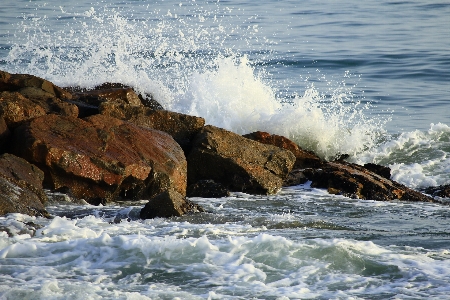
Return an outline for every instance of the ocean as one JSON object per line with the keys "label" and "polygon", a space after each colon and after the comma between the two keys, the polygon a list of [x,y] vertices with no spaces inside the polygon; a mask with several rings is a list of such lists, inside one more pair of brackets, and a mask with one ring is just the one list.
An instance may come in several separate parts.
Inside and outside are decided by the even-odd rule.
{"label": "ocean", "polygon": [[[416,190],[450,183],[450,1],[281,1],[271,0],[251,1],[150,0],[77,1],[76,5],[54,0],[2,0],[0,7],[0,69],[12,73],[28,73],[47,79],[60,86],[93,87],[104,82],[118,82],[133,86],[138,92],[150,94],[167,109],[206,118],[207,123],[242,134],[260,130],[289,137],[302,147],[330,160],[343,153],[350,155],[349,161],[360,164],[371,162],[391,167],[392,179]],[[312,188],[307,184],[282,189],[277,195],[257,196],[239,193],[221,199],[191,198],[207,212],[175,218],[139,220],[139,210],[147,201],[116,203],[104,206],[79,205],[69,202],[51,203],[47,208],[54,218],[48,219],[17,214],[0,217],[0,299],[411,299],[450,299],[450,210],[447,199],[442,199],[443,204],[375,201],[351,199]],[[51,197],[69,199],[65,196],[48,192]]]}

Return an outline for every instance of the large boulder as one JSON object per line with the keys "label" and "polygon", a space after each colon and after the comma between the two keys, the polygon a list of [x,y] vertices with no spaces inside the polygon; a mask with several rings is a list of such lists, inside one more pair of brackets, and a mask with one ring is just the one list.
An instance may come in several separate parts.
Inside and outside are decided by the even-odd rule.
{"label": "large boulder", "polygon": [[291,151],[295,155],[296,159],[293,169],[314,168],[320,167],[323,163],[323,160],[313,153],[309,151],[304,150],[295,143],[289,139],[283,136],[272,134],[265,132],[258,131],[244,135],[244,137],[257,141],[261,143],[272,145]]}
{"label": "large boulder", "polygon": [[202,118],[164,110],[155,110],[147,107],[139,106],[135,106],[118,102],[104,102],[99,107],[100,113],[120,119],[129,121],[137,125],[163,131],[171,135],[187,153],[190,149],[192,140],[203,127],[206,121]]}
{"label": "large boulder", "polygon": [[8,213],[18,213],[27,214],[33,216],[47,216],[49,215],[44,206],[48,198],[43,191],[42,184],[44,177],[44,173],[38,168],[23,159],[10,154],[4,154],[0,156],[0,215],[4,215]]}
{"label": "large boulder", "polygon": [[145,219],[160,217],[166,218],[173,217],[178,217],[190,212],[203,212],[203,209],[199,205],[195,204],[188,200],[180,194],[175,191],[171,190],[167,190],[151,198],[147,204],[141,209],[140,214],[140,218]]}
{"label": "large boulder", "polygon": [[186,191],[186,161],[183,151],[170,135],[160,131],[139,127],[133,124],[103,115],[95,115],[83,120],[55,115],[45,115],[20,126],[13,132],[13,152],[40,167],[45,173],[45,186],[51,189],[67,192],[76,197],[84,199],[90,203],[97,204],[120,199],[140,199],[158,194],[165,190],[172,189],[185,196]]}
{"label": "large boulder", "polygon": [[392,181],[385,177],[377,174],[361,166],[343,161],[327,162],[319,169],[305,169],[303,172],[307,178],[311,181],[311,187],[327,189],[331,194],[341,194],[353,198],[384,201],[397,200],[429,202],[436,202],[434,199],[419,192],[411,189],[399,183]]}
{"label": "large boulder", "polygon": [[210,179],[223,185],[231,191],[239,191],[258,194],[274,194],[281,188],[283,180],[291,171],[295,161],[295,156],[289,151],[275,146],[263,144],[243,137],[239,135],[223,129],[208,125],[203,128],[194,140],[192,149],[188,157],[188,178],[189,184],[193,184],[201,180],[206,180]]}

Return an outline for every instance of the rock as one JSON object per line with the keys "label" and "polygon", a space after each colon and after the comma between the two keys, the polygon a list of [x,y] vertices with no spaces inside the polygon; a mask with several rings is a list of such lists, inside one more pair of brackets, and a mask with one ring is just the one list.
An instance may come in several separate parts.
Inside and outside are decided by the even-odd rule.
{"label": "rock", "polygon": [[[52,83],[36,76],[24,74],[10,74],[0,70],[0,92],[8,92],[16,98],[16,102],[20,103],[23,99],[19,97],[18,98],[16,93],[20,93],[24,98],[28,99],[36,105],[41,107],[47,114],[52,113],[59,114],[65,116],[69,116],[78,117],[78,108],[74,105],[65,101],[71,99],[72,95],[66,91],[56,86]],[[23,104],[28,107],[30,107],[28,101]]]}
{"label": "rock", "polygon": [[296,159],[295,163],[293,167],[295,169],[312,168],[316,168],[321,166],[323,162],[318,156],[311,152],[301,149],[297,144],[285,137],[277,135],[273,135],[269,133],[265,132],[258,131],[248,134],[244,135],[244,137],[257,141],[261,143],[272,145],[291,151],[295,155]]}
{"label": "rock", "polygon": [[120,83],[105,83],[94,88],[95,89],[90,90],[77,87],[68,87],[66,90],[73,93],[74,99],[78,103],[83,103],[97,107],[104,102],[115,102],[127,104],[134,106],[144,106],[156,110],[160,110],[164,108],[148,94],[145,94],[143,98],[142,94],[138,94],[129,86],[124,85]]}
{"label": "rock", "polygon": [[425,189],[424,190],[425,193],[430,195],[439,197],[444,198],[450,198],[450,184],[446,185],[443,185],[431,187],[429,187]]}
{"label": "rock", "polygon": [[188,186],[187,189],[187,197],[192,197],[213,198],[217,198],[226,197],[230,196],[230,191],[220,183],[217,183],[212,180],[201,180],[197,182]]}
{"label": "rock", "polygon": [[364,168],[377,174],[387,179],[390,179],[391,177],[391,169],[388,167],[387,167],[372,163],[366,163],[368,164],[364,164]]}
{"label": "rock", "polygon": [[10,143],[11,132],[8,127],[3,117],[0,117],[0,153],[4,153],[8,147]]}
{"label": "rock", "polygon": [[308,179],[312,181],[311,187],[318,188],[324,188],[333,194],[341,194],[353,198],[384,201],[395,200],[430,202],[437,202],[432,198],[427,196],[417,191],[410,189],[405,186],[370,171],[364,167],[346,162],[339,162],[335,161],[324,164],[320,169],[305,169],[303,172]]}
{"label": "rock", "polygon": [[14,144],[13,153],[39,166],[45,173],[45,186],[54,190],[67,192],[79,199],[83,199],[92,204],[97,204],[122,199],[140,199],[158,194],[167,189],[173,189],[184,196],[186,192],[186,160],[183,152],[179,145],[167,134],[160,131],[139,127],[133,124],[103,115],[95,115],[84,120],[54,115],[45,115],[20,126],[15,131],[13,135]]}
{"label": "rock", "polygon": [[129,88],[110,88],[108,89],[97,89],[75,93],[74,96],[75,100],[92,105],[98,107],[101,103],[106,102],[114,102],[128,104],[132,106],[142,106],[141,101],[138,96],[133,89]]}
{"label": "rock", "polygon": [[33,216],[43,216],[48,217],[49,215],[44,206],[47,201],[47,197],[43,190],[42,185],[44,177],[44,173],[35,166],[29,163],[23,159],[10,154],[4,154],[0,156],[0,215],[4,215],[8,213],[18,213],[27,214]]}
{"label": "rock", "polygon": [[195,136],[203,127],[205,123],[205,119],[197,117],[169,111],[163,110],[154,110],[147,107],[138,107],[127,104],[112,102],[105,102],[100,105],[99,109],[101,114],[111,116],[123,120],[129,121],[137,125],[163,131],[171,135],[184,150],[187,154],[191,147],[192,140]]}
{"label": "rock", "polygon": [[182,195],[172,190],[167,190],[150,199],[148,203],[142,209],[140,213],[140,219],[147,219],[159,217],[167,218],[172,217],[178,217],[190,212],[203,212],[203,210],[200,206],[195,204],[190,201],[185,199]]}
{"label": "rock", "polygon": [[0,117],[4,119],[8,127],[12,129],[18,126],[25,121],[41,116],[46,114],[46,111],[39,105],[30,100],[19,93],[15,92],[0,92]]}
{"label": "rock", "polygon": [[243,137],[239,135],[223,129],[208,125],[203,128],[193,141],[193,147],[188,157],[188,180],[189,184],[193,184],[200,180],[210,179],[222,184],[228,189],[232,191],[239,191],[258,194],[275,194],[281,187],[283,181],[292,169],[296,157],[289,151],[275,146],[263,144]]}
{"label": "rock", "polygon": [[284,179],[283,186],[287,187],[290,186],[294,186],[306,183],[308,180],[306,176],[304,175],[303,170],[304,169],[295,169],[290,172],[285,180]]}
{"label": "rock", "polygon": [[43,79],[36,76],[25,74],[11,74],[0,70],[0,91],[16,91],[27,88],[31,88],[35,91],[40,91],[40,96],[44,95],[47,97],[53,97],[58,98],[64,100],[70,100],[72,97],[71,93],[68,92],[48,81]]}

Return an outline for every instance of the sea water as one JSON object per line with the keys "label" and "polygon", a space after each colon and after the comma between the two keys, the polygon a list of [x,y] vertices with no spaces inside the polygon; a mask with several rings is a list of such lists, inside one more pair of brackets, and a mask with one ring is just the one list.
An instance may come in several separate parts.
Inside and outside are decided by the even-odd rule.
{"label": "sea water", "polygon": [[[204,117],[208,123],[242,134],[258,130],[284,135],[328,160],[347,152],[350,161],[360,163],[373,162],[391,167],[393,179],[415,189],[450,183],[450,18],[450,3],[439,1],[268,1],[78,1],[76,5],[53,1],[3,1],[0,7],[0,69],[13,73],[29,73],[52,81],[57,85],[91,87],[104,82],[120,82],[132,86],[141,94],[150,94],[167,109]],[[52,202],[48,208],[54,219],[47,219],[11,214],[0,218],[0,298],[5,299],[446,299],[450,291],[450,208],[444,204],[385,202],[349,199],[312,188],[307,184],[284,189],[274,196],[255,196],[239,193],[220,199],[191,198],[205,208],[205,213],[167,219],[139,220],[139,211],[146,201],[99,206],[77,205],[70,202]],[[49,194],[51,198],[71,200],[63,195]]]}

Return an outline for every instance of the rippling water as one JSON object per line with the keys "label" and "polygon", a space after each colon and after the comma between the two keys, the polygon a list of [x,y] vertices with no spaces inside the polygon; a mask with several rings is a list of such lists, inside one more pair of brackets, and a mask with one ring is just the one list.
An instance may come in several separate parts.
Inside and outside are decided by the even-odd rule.
{"label": "rippling water", "polygon": [[[52,1],[19,1],[2,1],[0,9],[0,69],[15,73],[30,73],[50,80],[61,86],[78,85],[89,87],[106,81],[121,82],[152,95],[168,109],[201,116],[209,123],[241,133],[263,130],[288,136],[302,146],[328,158],[340,153],[349,153],[351,161],[359,163],[375,162],[391,167],[393,179],[416,189],[450,183],[450,53],[450,3],[406,1],[321,1],[213,1],[114,1],[109,3],[81,1],[75,6]],[[193,198],[208,212],[174,219],[138,220],[139,210],[146,203],[118,203],[104,207],[82,206],[69,203],[52,204],[47,208],[54,217],[50,220],[14,214],[0,218],[0,295],[4,299],[388,299],[446,298],[449,292],[450,264],[449,206],[424,203],[361,201],[327,194],[306,185],[283,190],[275,196],[254,196],[239,194],[219,199]]]}

